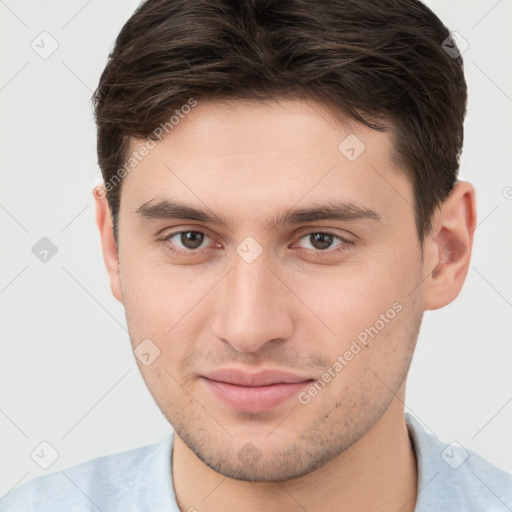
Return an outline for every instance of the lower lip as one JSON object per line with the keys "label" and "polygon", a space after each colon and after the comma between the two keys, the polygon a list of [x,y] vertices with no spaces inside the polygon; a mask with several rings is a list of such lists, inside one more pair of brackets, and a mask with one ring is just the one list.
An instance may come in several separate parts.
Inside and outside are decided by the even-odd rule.
{"label": "lower lip", "polygon": [[298,393],[305,387],[309,385],[312,381],[306,381],[295,383],[283,383],[265,386],[251,387],[242,386],[215,381],[206,378],[202,378],[212,392],[227,404],[243,412],[262,412],[270,410],[276,407]]}

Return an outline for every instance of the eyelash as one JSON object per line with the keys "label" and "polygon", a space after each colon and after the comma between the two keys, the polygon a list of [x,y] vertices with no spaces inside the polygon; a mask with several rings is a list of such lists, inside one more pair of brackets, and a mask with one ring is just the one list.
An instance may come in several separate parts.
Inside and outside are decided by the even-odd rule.
{"label": "eyelash", "polygon": [[[313,256],[320,256],[324,254],[329,254],[329,255],[341,253],[349,249],[354,245],[353,241],[340,235],[327,231],[312,231],[301,236],[299,240],[315,234],[321,234],[331,236],[335,239],[339,240],[341,243],[335,250],[328,249],[322,250],[306,249],[309,251],[313,251]],[[170,233],[158,240],[162,242],[166,243],[168,250],[174,254],[180,256],[191,256],[199,254],[202,251],[207,249],[183,250],[178,250],[174,248],[170,242],[170,239],[183,233],[198,233],[206,237],[210,238],[206,233],[196,230],[186,229],[188,230],[181,230]]]}

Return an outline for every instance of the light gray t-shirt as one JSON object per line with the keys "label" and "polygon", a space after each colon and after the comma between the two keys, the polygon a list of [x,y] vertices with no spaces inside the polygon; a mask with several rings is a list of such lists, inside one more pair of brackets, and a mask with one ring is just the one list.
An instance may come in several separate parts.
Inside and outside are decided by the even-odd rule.
{"label": "light gray t-shirt", "polygon": [[[5,495],[0,501],[0,512],[136,512],[179,512],[172,485],[171,458],[174,437],[171,433],[159,443],[91,460],[68,469],[39,477],[20,485]],[[415,512],[512,512],[512,475],[492,465],[473,452],[467,451],[457,443],[445,444],[426,432],[419,422],[406,413],[406,421],[418,461],[418,494]]]}

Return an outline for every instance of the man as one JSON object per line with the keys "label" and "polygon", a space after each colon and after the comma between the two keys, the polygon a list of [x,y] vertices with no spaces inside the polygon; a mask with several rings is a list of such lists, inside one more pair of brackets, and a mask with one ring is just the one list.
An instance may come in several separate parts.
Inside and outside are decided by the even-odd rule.
{"label": "man", "polygon": [[146,384],[175,433],[158,444],[94,460],[19,486],[0,502],[1,510],[301,511],[485,511],[512,508],[512,476],[457,446],[449,447],[426,432],[415,417],[404,415],[405,383],[424,311],[441,308],[456,299],[467,276],[476,221],[475,191],[471,184],[457,180],[466,105],[466,87],[461,59],[447,29],[431,11],[417,0],[356,1],[146,0],[123,27],[95,94],[99,162],[105,183],[94,190],[104,258],[114,296],[124,305],[131,342]]}

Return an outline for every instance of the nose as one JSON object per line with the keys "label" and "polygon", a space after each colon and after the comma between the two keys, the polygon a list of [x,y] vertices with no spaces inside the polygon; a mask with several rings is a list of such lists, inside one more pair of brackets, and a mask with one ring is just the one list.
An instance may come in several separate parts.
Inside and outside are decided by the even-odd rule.
{"label": "nose", "polygon": [[292,313],[294,305],[290,292],[276,276],[277,270],[268,268],[268,260],[262,256],[251,263],[246,262],[240,256],[235,256],[233,266],[230,271],[220,284],[221,288],[218,292],[219,301],[216,305],[216,317],[213,323],[214,334],[220,339],[232,346],[237,352],[256,352],[265,346],[282,342],[290,338],[293,330],[293,320]]}

